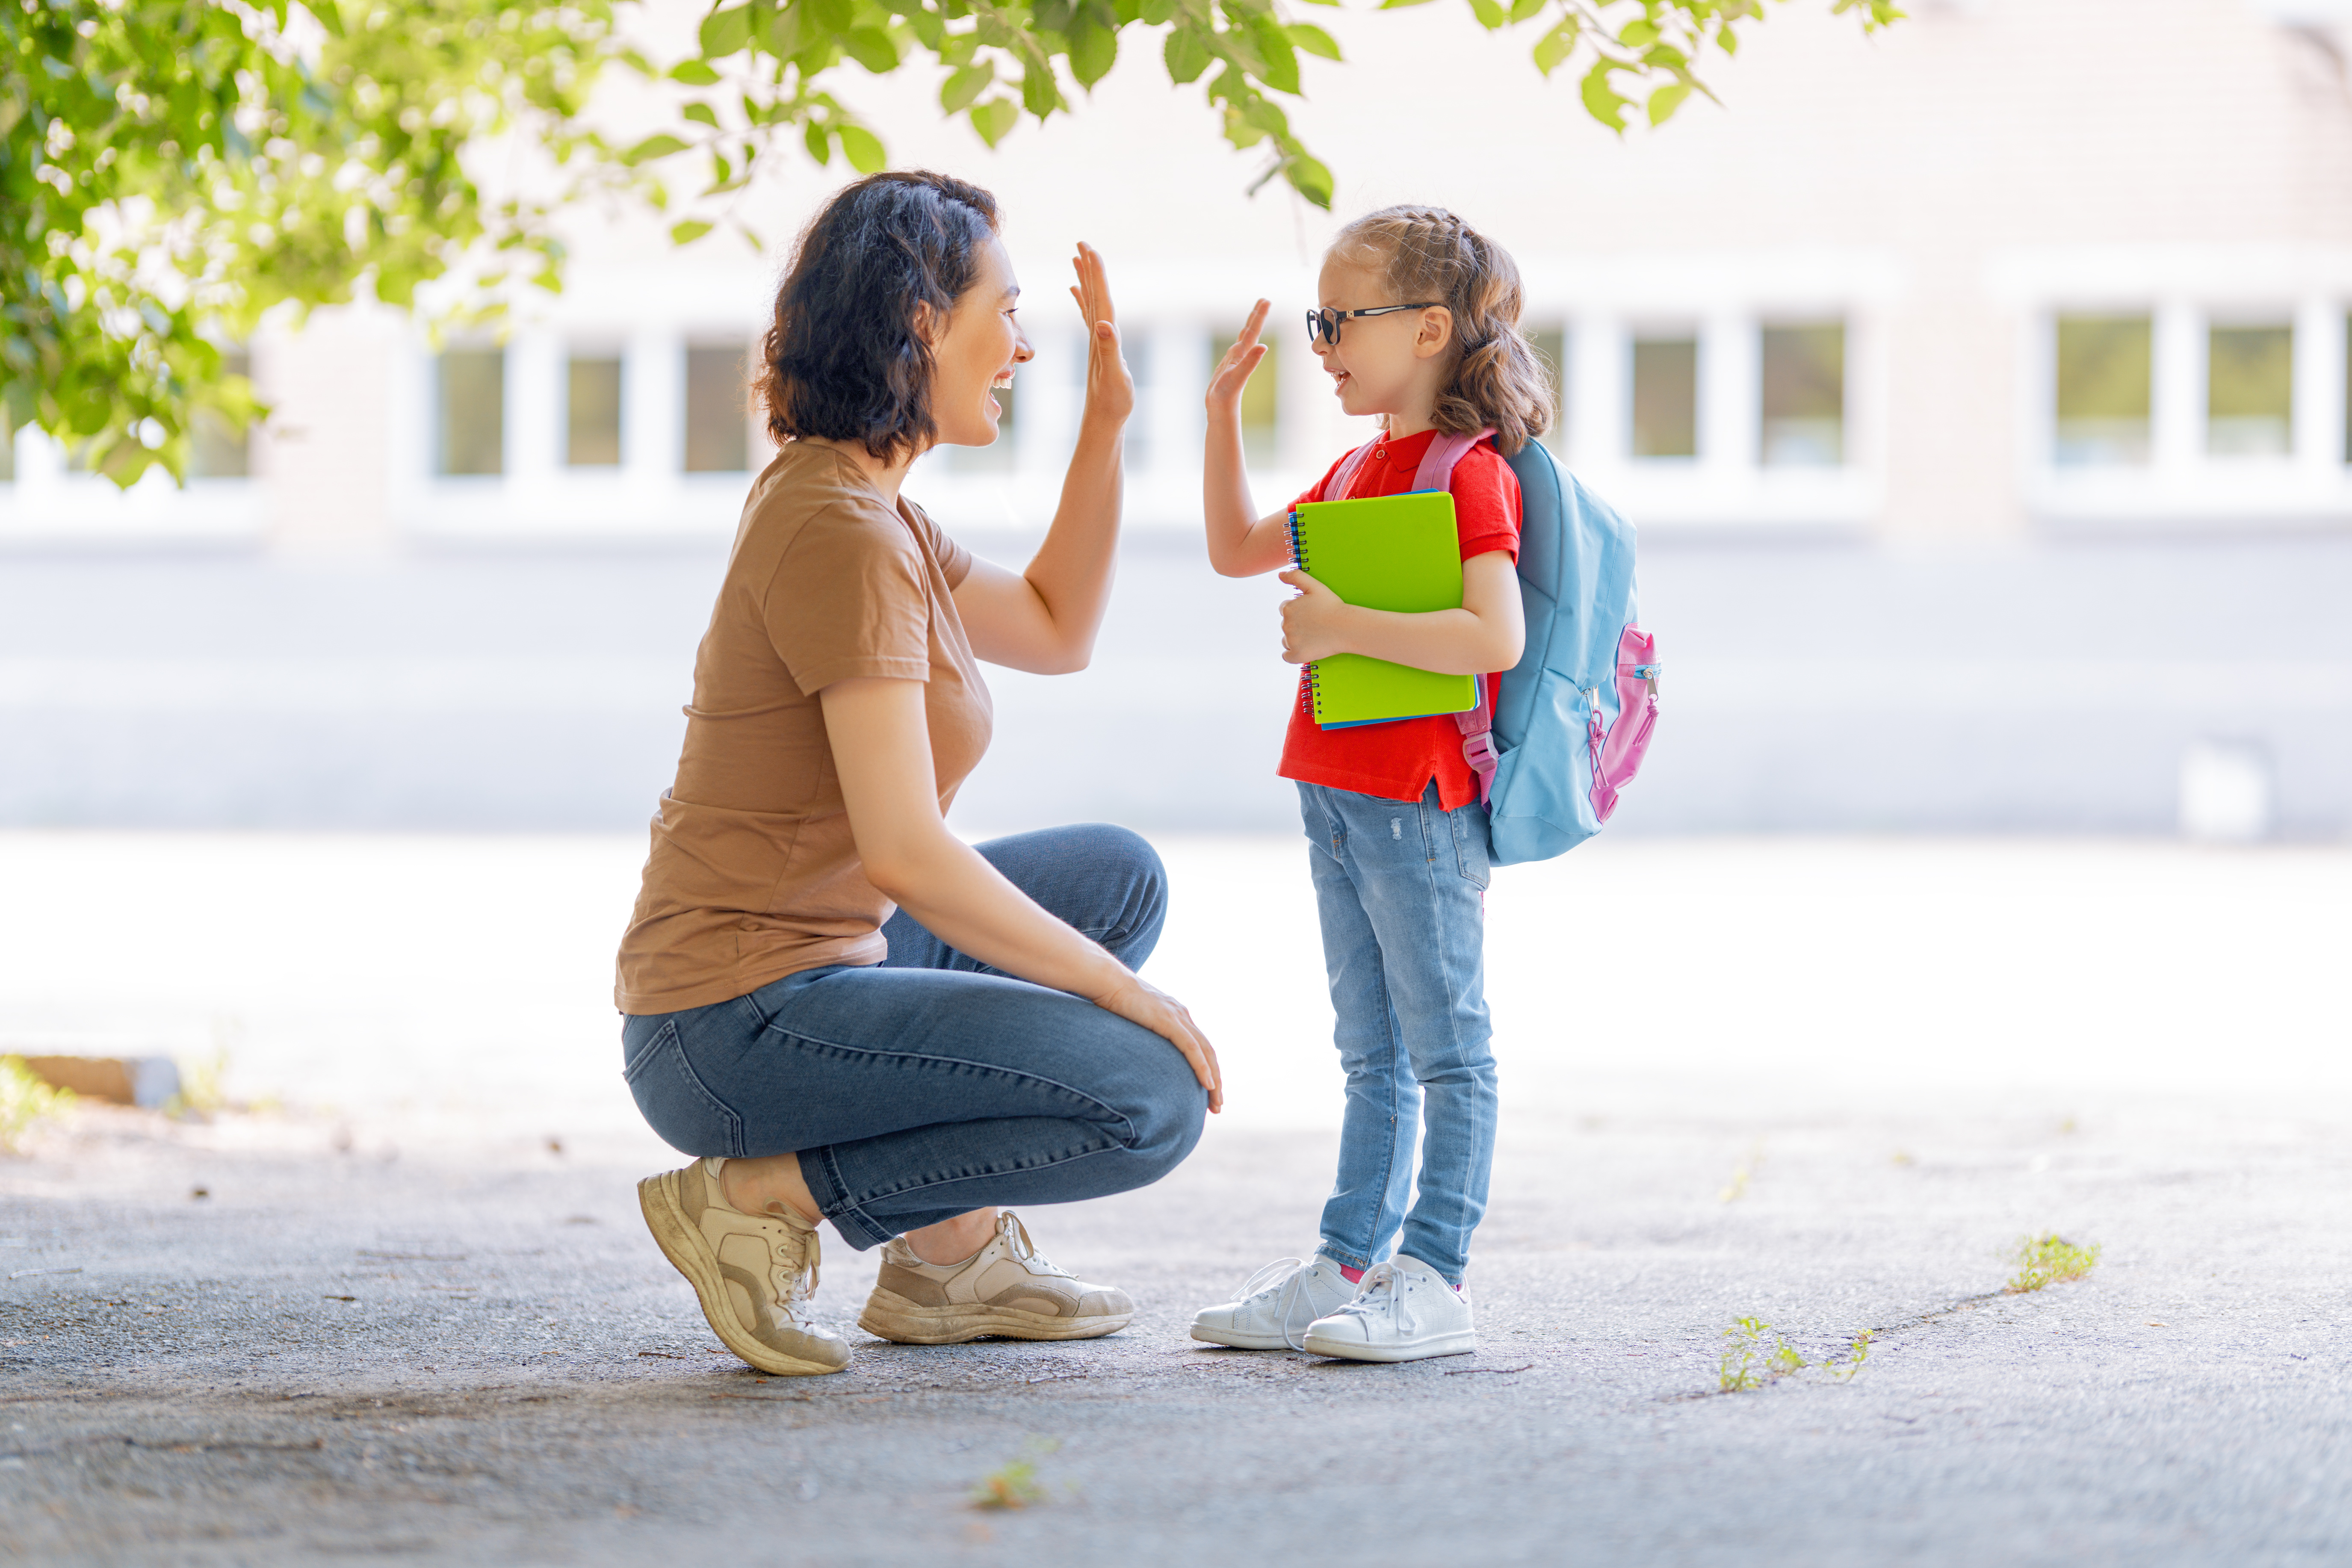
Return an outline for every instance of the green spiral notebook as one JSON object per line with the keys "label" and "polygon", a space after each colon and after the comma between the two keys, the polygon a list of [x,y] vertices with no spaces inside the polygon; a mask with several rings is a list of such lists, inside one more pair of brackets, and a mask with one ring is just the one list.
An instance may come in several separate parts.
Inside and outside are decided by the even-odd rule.
{"label": "green spiral notebook", "polygon": [[[1420,613],[1462,606],[1464,581],[1453,497],[1445,491],[1422,491],[1387,497],[1301,504],[1291,511],[1288,528],[1294,563],[1349,604],[1394,612]],[[1321,725],[1328,728],[1469,710],[1477,703],[1475,677],[1436,673],[1361,655],[1339,654],[1307,664],[1301,679],[1301,707]]]}

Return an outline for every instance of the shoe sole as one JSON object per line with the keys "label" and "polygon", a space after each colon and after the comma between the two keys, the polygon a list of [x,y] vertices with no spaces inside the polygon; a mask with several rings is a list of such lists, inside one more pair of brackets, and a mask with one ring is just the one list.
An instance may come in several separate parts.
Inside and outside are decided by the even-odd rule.
{"label": "shoe sole", "polygon": [[1372,1363],[1391,1363],[1475,1352],[1475,1331],[1464,1331],[1434,1337],[1408,1344],[1388,1345],[1370,1345],[1327,1340],[1310,1333],[1303,1339],[1306,1351],[1327,1357]]}
{"label": "shoe sole", "polygon": [[1034,1341],[1060,1341],[1099,1337],[1118,1331],[1131,1322],[1133,1312],[1075,1320],[1017,1310],[972,1305],[921,1306],[877,1286],[858,1318],[858,1325],[880,1338],[895,1342],[915,1344],[951,1344],[990,1336]]}
{"label": "shoe sole", "polygon": [[1257,1335],[1195,1324],[1189,1331],[1191,1338],[1196,1341],[1245,1350],[1287,1350],[1296,1348],[1290,1342],[1277,1335]]}
{"label": "shoe sole", "polygon": [[722,1344],[751,1366],[774,1375],[820,1375],[843,1371],[846,1367],[786,1355],[743,1333],[735,1321],[732,1306],[712,1255],[677,1202],[675,1194],[676,1173],[666,1173],[642,1180],[638,1184],[641,1208],[648,1228],[666,1257],[693,1287],[707,1321]]}

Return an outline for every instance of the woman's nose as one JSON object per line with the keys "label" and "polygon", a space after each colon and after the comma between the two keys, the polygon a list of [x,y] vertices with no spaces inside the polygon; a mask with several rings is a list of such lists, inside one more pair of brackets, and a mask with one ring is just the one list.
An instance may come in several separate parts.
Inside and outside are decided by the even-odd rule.
{"label": "woman's nose", "polygon": [[1024,333],[1016,328],[1016,343],[1013,361],[1016,364],[1024,363],[1034,359],[1035,352]]}

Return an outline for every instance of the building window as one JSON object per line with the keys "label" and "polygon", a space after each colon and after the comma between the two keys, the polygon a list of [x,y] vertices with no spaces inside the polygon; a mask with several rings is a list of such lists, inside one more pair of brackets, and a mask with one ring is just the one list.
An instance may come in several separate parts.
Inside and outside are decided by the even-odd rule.
{"label": "building window", "polygon": [[691,473],[744,471],[748,467],[748,385],[746,354],[740,343],[690,346],[687,349],[685,471]]}
{"label": "building window", "polygon": [[440,354],[437,363],[438,405],[436,472],[444,476],[494,476],[503,473],[504,351],[498,349],[452,349]]}
{"label": "building window", "polygon": [[1567,436],[1567,371],[1568,334],[1564,327],[1557,327],[1528,331],[1526,335],[1549,383],[1551,394],[1551,419],[1541,440],[1555,450],[1565,450]]}
{"label": "building window", "polygon": [[566,428],[565,464],[573,467],[610,467],[621,464],[622,396],[622,363],[619,357],[576,355],[569,357],[566,384]]}
{"label": "building window", "polygon": [[1632,454],[1640,458],[1694,458],[1697,453],[1696,426],[1698,343],[1693,336],[1667,338],[1637,338],[1633,342]]}
{"label": "building window", "polygon": [[2056,321],[2054,461],[2063,466],[2146,464],[2149,459],[2152,371],[2152,320],[2147,315],[2128,316],[2063,316]]}
{"label": "building window", "polygon": [[2284,457],[2292,449],[2294,334],[2291,325],[2213,326],[2209,331],[2207,446],[2210,454],[2229,457]]}
{"label": "building window", "polygon": [[1813,324],[1767,326],[1761,330],[1759,458],[1769,467],[1837,467],[1844,462],[1845,360],[1846,331],[1843,321]]}
{"label": "building window", "polygon": [[[1249,468],[1270,468],[1279,454],[1279,369],[1281,354],[1278,342],[1271,337],[1261,337],[1268,350],[1245,385],[1241,399],[1240,411],[1244,464]],[[1211,345],[1210,365],[1217,365],[1237,340],[1238,333],[1224,333],[1214,338]]]}

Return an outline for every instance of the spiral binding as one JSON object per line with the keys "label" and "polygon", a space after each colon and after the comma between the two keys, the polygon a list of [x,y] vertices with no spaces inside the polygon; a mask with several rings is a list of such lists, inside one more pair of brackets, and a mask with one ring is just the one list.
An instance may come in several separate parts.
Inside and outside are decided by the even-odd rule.
{"label": "spiral binding", "polygon": [[[1299,687],[1299,708],[1306,715],[1319,721],[1319,680],[1314,661],[1302,665]],[[1286,527],[1294,567],[1303,572],[1308,571],[1306,543],[1301,533],[1301,521],[1297,510],[1292,510],[1287,515]]]}

